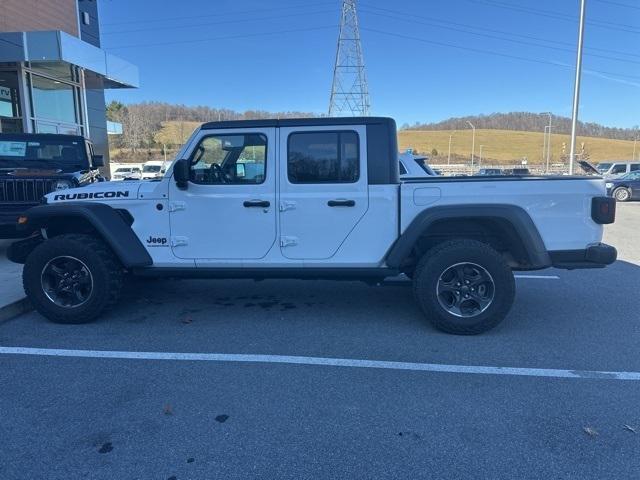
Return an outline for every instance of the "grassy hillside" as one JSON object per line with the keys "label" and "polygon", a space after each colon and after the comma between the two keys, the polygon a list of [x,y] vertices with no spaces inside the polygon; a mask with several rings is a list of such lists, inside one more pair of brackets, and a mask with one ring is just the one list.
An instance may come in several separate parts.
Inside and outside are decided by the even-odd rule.
{"label": "grassy hillside", "polygon": [[[527,157],[530,164],[542,164],[543,133],[502,130],[476,130],[475,154],[478,158],[480,151],[480,145],[484,145],[483,150],[483,163],[518,163],[523,157]],[[633,141],[616,140],[592,137],[578,137],[576,151],[580,154],[582,141],[590,162],[596,163],[607,160],[632,160],[633,148]],[[438,163],[442,160],[446,161],[450,131],[407,131],[398,132],[400,152],[410,147],[422,153],[430,153],[435,148],[438,152],[438,156],[433,163]],[[470,158],[472,142],[472,130],[468,129],[455,132],[452,139],[451,151],[453,156]],[[553,134],[551,141],[551,163],[560,162],[564,143],[566,147],[565,152],[568,156],[570,145],[570,136]],[[640,143],[635,158],[640,154]]]}

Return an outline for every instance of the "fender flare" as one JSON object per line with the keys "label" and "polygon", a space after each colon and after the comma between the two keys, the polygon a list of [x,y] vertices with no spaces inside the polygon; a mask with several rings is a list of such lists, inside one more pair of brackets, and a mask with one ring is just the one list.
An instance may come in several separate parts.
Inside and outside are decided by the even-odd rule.
{"label": "fender flare", "polygon": [[107,244],[126,268],[150,266],[154,262],[140,240],[118,212],[110,206],[102,203],[78,202],[70,202],[62,204],[46,204],[33,207],[24,214],[27,220],[23,227],[32,232],[45,228],[53,222],[59,221],[64,218],[80,218],[86,221],[95,229],[98,234]]}
{"label": "fender flare", "polygon": [[456,205],[442,206],[429,208],[419,213],[394,244],[387,255],[386,260],[387,265],[393,268],[399,268],[412,252],[414,246],[420,237],[437,221],[449,219],[488,219],[505,221],[512,226],[521,243],[528,258],[527,269],[540,269],[549,267],[552,263],[548,252],[538,230],[530,216],[524,209],[518,206],[506,204],[476,204],[474,205]]}

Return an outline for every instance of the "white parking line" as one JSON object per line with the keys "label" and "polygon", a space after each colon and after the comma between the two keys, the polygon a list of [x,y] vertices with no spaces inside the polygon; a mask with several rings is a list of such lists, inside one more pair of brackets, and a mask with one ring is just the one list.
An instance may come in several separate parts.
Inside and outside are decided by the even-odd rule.
{"label": "white parking line", "polygon": [[297,356],[250,354],[194,353],[116,351],[58,349],[18,347],[0,347],[0,354],[19,355],[88,358],[139,360],[207,361],[213,362],[287,364],[341,367],[366,368],[464,374],[497,375],[575,379],[596,379],[640,381],[640,372],[577,370],[486,366],[458,365],[388,361]]}
{"label": "white parking line", "polygon": [[555,275],[540,275],[520,274],[515,274],[514,277],[518,279],[532,279],[553,280],[559,280],[560,278],[559,276]]}

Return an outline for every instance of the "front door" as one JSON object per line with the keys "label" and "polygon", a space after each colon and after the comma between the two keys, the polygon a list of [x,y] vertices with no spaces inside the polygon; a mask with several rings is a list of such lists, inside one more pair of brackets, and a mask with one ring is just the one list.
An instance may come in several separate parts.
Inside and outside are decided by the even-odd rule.
{"label": "front door", "polygon": [[280,128],[280,223],[281,231],[280,244],[283,257],[299,260],[316,260],[332,258],[368,209],[368,195],[366,161],[366,130],[362,125],[324,128],[314,127]]}
{"label": "front door", "polygon": [[260,259],[266,255],[276,240],[276,195],[275,128],[251,128],[247,129],[202,130],[194,141],[196,146],[190,158],[190,181],[186,189],[180,190],[172,180],[169,189],[169,202],[172,250],[177,257],[186,259],[225,260]]}

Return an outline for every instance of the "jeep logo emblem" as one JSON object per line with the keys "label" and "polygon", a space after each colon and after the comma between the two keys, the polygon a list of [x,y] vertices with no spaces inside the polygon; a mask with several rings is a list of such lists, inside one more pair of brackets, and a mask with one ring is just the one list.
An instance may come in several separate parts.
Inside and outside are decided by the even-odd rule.
{"label": "jeep logo emblem", "polygon": [[151,236],[145,241],[150,245],[166,245],[168,241],[166,237],[155,237]]}

